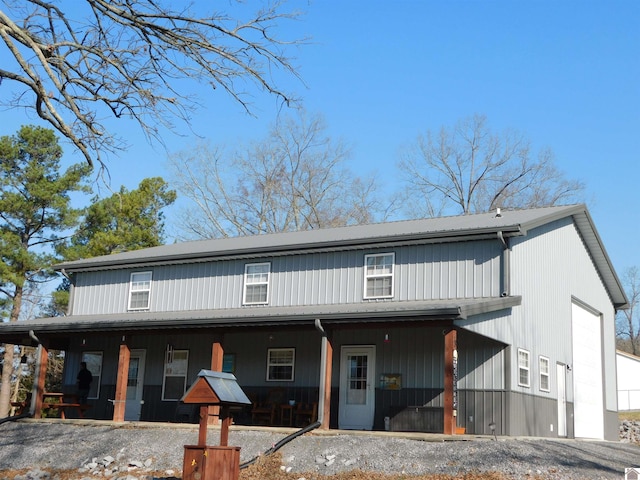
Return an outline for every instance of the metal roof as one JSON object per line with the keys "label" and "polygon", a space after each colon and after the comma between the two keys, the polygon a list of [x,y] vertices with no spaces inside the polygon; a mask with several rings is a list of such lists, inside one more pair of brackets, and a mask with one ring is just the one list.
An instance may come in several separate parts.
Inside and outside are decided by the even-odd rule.
{"label": "metal roof", "polygon": [[253,307],[238,309],[161,312],[132,312],[125,314],[95,315],[76,315],[65,317],[44,318],[1,324],[0,333],[1,341],[19,343],[20,339],[28,337],[29,333],[65,335],[77,333],[114,332],[130,332],[175,329],[249,327],[261,326],[314,325],[316,317],[328,324],[345,323],[444,320],[464,319],[470,316],[510,308],[521,303],[521,296],[508,297],[402,302],[391,301],[295,307]]}
{"label": "metal roof", "polygon": [[146,266],[162,264],[199,262],[219,259],[300,253],[310,251],[396,245],[406,243],[449,242],[494,237],[500,231],[504,237],[525,235],[530,230],[562,218],[572,216],[616,309],[628,308],[628,303],[624,290],[585,205],[579,204],[521,210],[504,210],[499,215],[494,212],[473,215],[453,216],[303,231],[185,242],[75,261],[62,263],[56,266],[56,270],[71,272]]}
{"label": "metal roof", "polygon": [[238,384],[236,378],[233,374],[202,369],[198,374],[198,378],[191,386],[183,396],[181,401],[186,402],[199,380],[205,381],[218,398],[219,402],[223,404],[244,405],[249,405],[252,403]]}
{"label": "metal roof", "polygon": [[113,267],[136,266],[140,264],[186,262],[242,255],[259,255],[337,247],[362,246],[384,243],[392,243],[422,240],[452,241],[475,236],[491,235],[501,230],[505,236],[525,234],[528,229],[586,210],[583,205],[574,205],[502,212],[499,216],[494,212],[481,214],[443,217],[301,231],[184,242],[74,261],[59,264],[54,268],[70,272]]}

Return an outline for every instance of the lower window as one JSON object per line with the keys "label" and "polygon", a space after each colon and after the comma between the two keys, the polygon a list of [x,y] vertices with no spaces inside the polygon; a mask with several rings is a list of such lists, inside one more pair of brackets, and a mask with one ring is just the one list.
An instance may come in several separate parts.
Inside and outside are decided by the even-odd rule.
{"label": "lower window", "polygon": [[295,353],[295,348],[274,348],[268,349],[267,368],[267,381],[294,381],[294,375]]}
{"label": "lower window", "polygon": [[523,349],[518,349],[518,383],[520,386],[529,387],[530,385],[530,367],[529,352]]}
{"label": "lower window", "polygon": [[172,350],[167,352],[165,360],[162,393],[162,400],[180,400],[186,391],[186,387],[188,367],[188,360],[189,350]]}
{"label": "lower window", "polygon": [[103,354],[100,350],[99,352],[83,352],[81,361],[86,363],[88,369],[92,376],[89,393],[87,398],[91,399],[95,399],[99,398],[100,390],[101,374]]}

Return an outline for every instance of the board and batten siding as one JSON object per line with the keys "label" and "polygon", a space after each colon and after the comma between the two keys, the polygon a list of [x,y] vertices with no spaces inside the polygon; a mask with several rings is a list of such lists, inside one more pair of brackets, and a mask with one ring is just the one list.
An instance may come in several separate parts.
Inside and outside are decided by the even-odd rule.
{"label": "board and batten siding", "polygon": [[[509,389],[514,392],[546,399],[557,399],[556,363],[572,366],[574,360],[572,345],[572,305],[577,302],[600,314],[602,321],[603,355],[603,373],[605,385],[605,410],[616,410],[615,333],[614,309],[610,298],[578,231],[571,218],[564,218],[532,230],[525,237],[511,238],[511,295],[522,295],[522,305],[513,308],[510,317],[500,318],[486,315],[459,322],[466,328],[510,345],[510,367]],[[527,350],[530,355],[530,387],[518,386],[518,347]],[[539,383],[539,356],[550,358],[550,392],[541,391]],[[572,372],[567,369],[567,402],[574,402]],[[545,430],[539,434],[547,434],[551,426],[542,424],[538,427]],[[522,412],[512,411],[511,415],[515,418]],[[512,408],[518,408],[519,402],[512,402]]]}
{"label": "board and batten siding", "polygon": [[242,308],[244,269],[247,263],[271,262],[271,275],[269,289],[269,305],[276,307],[310,305],[359,303],[363,301],[364,279],[363,263],[366,254],[395,252],[394,293],[393,301],[434,300],[442,299],[495,297],[500,295],[500,246],[497,240],[403,246],[374,249],[310,253],[237,260],[228,260],[91,272],[75,273],[72,315],[118,314],[127,312],[130,276],[132,272],[153,271],[149,311],[175,311]]}
{"label": "board and batten siding", "polygon": [[[565,218],[530,231],[526,237],[511,238],[511,295],[522,295],[522,304],[512,308],[511,315],[502,316],[485,315],[457,322],[461,326],[512,346],[512,362],[516,365],[517,348],[529,350],[532,364],[532,374],[537,374],[538,355],[549,357],[552,368],[558,362],[570,365],[572,361],[571,340],[571,312],[573,299],[588,299],[587,305],[602,314],[605,326],[605,347],[608,342],[613,347],[613,307],[602,282],[576,228],[570,218]],[[517,391],[517,370],[513,368],[511,383]],[[552,369],[551,394],[555,396],[555,370]],[[537,389],[537,379],[535,383],[528,390]],[[611,373],[615,376],[615,369]]]}

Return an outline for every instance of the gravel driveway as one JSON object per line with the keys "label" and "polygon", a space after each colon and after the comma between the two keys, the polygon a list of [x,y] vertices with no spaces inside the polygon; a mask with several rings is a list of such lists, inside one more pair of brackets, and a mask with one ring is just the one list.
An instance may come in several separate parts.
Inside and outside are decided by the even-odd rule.
{"label": "gravel driveway", "polygon": [[[380,432],[374,434],[335,432],[321,433],[317,430],[288,442],[281,450],[284,466],[294,472],[313,471],[329,475],[341,471],[357,469],[368,471],[415,474],[432,473],[454,474],[472,471],[501,471],[515,478],[530,478],[535,475],[551,479],[624,479],[624,467],[640,467],[640,446],[628,443],[520,438],[492,438],[465,435],[454,441],[442,441],[446,437],[435,435],[409,435],[405,438]],[[169,424],[116,424],[94,421],[23,420],[0,424],[0,470],[29,468],[77,469],[88,463],[110,457],[121,466],[145,464],[150,470],[180,474],[184,453],[183,446],[196,444],[198,435],[197,425]],[[293,431],[282,429],[251,429],[231,427],[228,445],[241,446],[241,462],[245,462],[265,451]],[[208,434],[207,444],[217,446],[219,431],[213,427]],[[91,471],[85,477],[97,475]]]}

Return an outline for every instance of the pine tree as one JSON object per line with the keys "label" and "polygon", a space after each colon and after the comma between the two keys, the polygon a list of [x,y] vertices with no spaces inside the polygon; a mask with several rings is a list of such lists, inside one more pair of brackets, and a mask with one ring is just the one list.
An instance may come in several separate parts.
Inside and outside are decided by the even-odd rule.
{"label": "pine tree", "polygon": [[[9,322],[19,321],[25,290],[29,285],[50,280],[55,275],[50,267],[56,261],[52,249],[65,233],[76,226],[80,211],[71,207],[70,192],[87,190],[82,181],[91,173],[87,165],[75,165],[62,172],[60,162],[63,152],[53,131],[42,127],[24,126],[15,135],[0,137],[0,257],[0,295],[9,312]],[[0,399],[0,418],[8,416],[10,404],[10,386],[14,368],[14,345],[5,344]]]}

